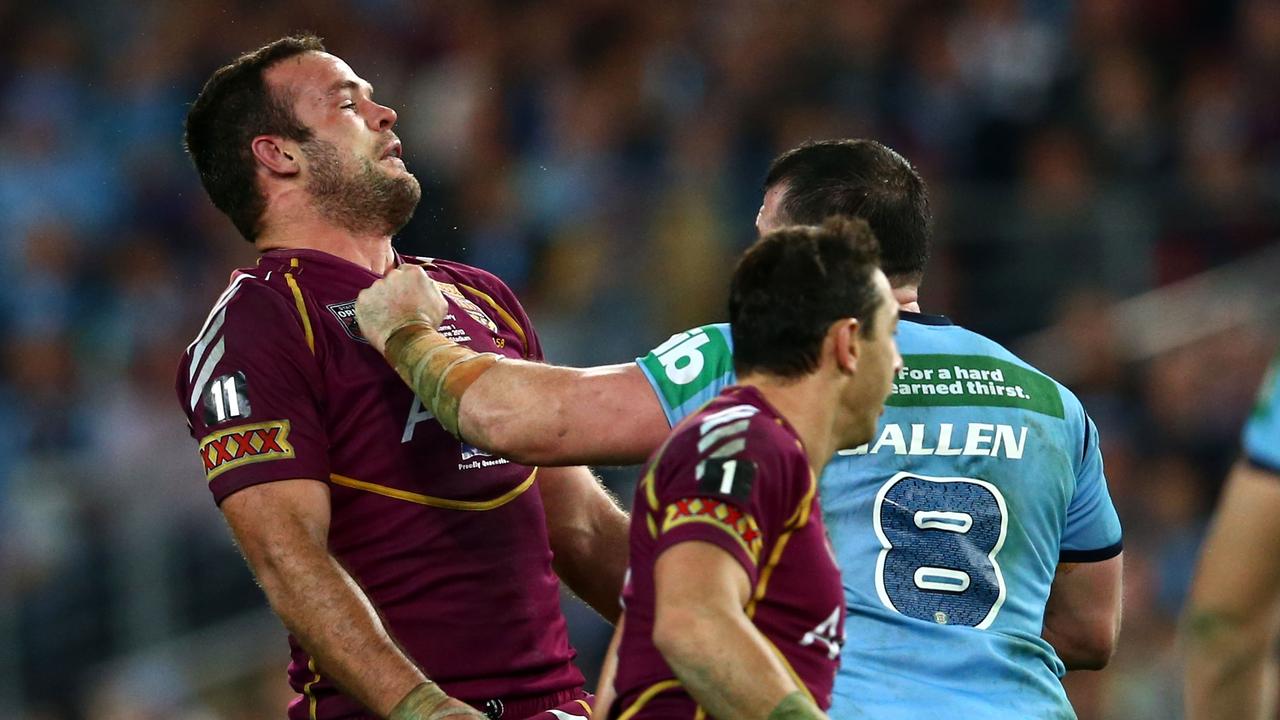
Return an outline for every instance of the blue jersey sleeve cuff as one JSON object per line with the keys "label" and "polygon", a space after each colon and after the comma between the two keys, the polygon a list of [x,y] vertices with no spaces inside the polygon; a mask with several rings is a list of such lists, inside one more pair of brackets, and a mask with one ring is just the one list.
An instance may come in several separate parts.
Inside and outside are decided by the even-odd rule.
{"label": "blue jersey sleeve cuff", "polygon": [[639,368],[649,384],[651,390],[654,394],[655,399],[661,407],[669,425],[673,427],[677,424],[681,416],[677,414],[677,409],[668,407],[662,396],[659,385],[643,361],[644,357],[635,359],[635,363]]}
{"label": "blue jersey sleeve cuff", "polygon": [[1103,548],[1091,550],[1070,550],[1064,549],[1060,551],[1059,563],[1091,563],[1104,561],[1115,557],[1123,551],[1123,541],[1121,540],[1110,546]]}
{"label": "blue jersey sleeve cuff", "polygon": [[1255,455],[1245,454],[1244,459],[1251,467],[1280,476],[1280,462],[1274,462],[1266,460]]}

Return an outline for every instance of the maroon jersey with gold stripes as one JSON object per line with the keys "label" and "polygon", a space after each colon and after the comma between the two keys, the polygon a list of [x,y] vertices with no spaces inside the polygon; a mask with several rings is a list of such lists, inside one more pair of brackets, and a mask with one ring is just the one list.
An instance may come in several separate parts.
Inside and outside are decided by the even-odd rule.
{"label": "maroon jersey with gold stripes", "polygon": [[776,650],[799,685],[823,708],[828,708],[843,637],[844,607],[841,579],[823,525],[816,484],[798,435],[754,387],[732,386],[697,413],[682,421],[652,460],[637,489],[630,531],[630,573],[623,595],[626,616],[615,683],[618,698],[612,707],[611,718],[701,718],[699,707],[682,686],[652,642],[655,597],[652,573],[657,559],[665,549],[682,542],[699,541],[714,544],[732,556],[747,573],[754,590],[745,612]]}
{"label": "maroon jersey with gold stripes", "polygon": [[[484,454],[449,435],[361,334],[354,315],[355,296],[379,277],[365,268],[320,251],[277,250],[264,253],[256,267],[236,271],[180,365],[177,387],[215,501],[255,484],[300,477],[327,484],[332,501],[329,548],[360,584],[405,652],[451,695],[482,707],[489,700],[516,701],[580,688],[584,680],[573,662],[534,469]],[[450,307],[440,332],[477,351],[540,360],[542,351],[529,321],[510,289],[489,273],[457,263],[403,258],[423,265],[444,291]],[[373,717],[337,690],[291,636],[290,681],[301,696],[290,708],[288,717],[329,719]]]}

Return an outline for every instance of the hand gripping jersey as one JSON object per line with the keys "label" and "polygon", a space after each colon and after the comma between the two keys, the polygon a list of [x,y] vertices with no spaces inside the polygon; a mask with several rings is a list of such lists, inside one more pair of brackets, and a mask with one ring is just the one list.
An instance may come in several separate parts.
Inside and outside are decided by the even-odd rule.
{"label": "hand gripping jersey", "polygon": [[[1106,488],[1096,429],[1072,393],[988,339],[954,325],[947,318],[903,312],[896,339],[904,360],[875,439],[866,446],[841,450],[820,479],[827,524],[841,569],[848,615],[847,634],[831,712],[833,718],[915,719],[930,711],[958,718],[1075,718],[1059,679],[1066,669],[1041,634],[1045,605],[1058,563],[1101,561],[1121,552],[1121,528]],[[638,361],[673,422],[733,381],[729,326],[712,325],[681,333]]]}
{"label": "hand gripping jersey", "polygon": [[[331,500],[330,550],[360,584],[403,650],[451,695],[481,707],[575,690],[582,684],[561,614],[535,469],[484,454],[447,434],[360,332],[354,317],[355,296],[378,278],[367,269],[318,251],[278,250],[263,254],[256,267],[237,270],[180,364],[177,387],[215,501],[255,484],[300,477],[327,484]],[[513,294],[493,275],[454,262],[419,261],[442,287],[450,306],[441,332],[478,351],[541,360],[538,339]],[[290,707],[289,718],[364,718],[373,716],[338,691],[292,637],[289,679],[301,697]]]}
{"label": "hand gripping jersey", "polygon": [[1244,453],[1247,460],[1254,465],[1280,475],[1280,356],[1276,357],[1262,384],[1257,404],[1246,425],[1244,436]]}
{"label": "hand gripping jersey", "polygon": [[630,531],[630,568],[623,596],[626,614],[615,685],[618,697],[611,710],[612,717],[630,720],[706,717],[685,690],[652,642],[654,615],[654,564],[662,552],[681,542],[700,541],[714,544],[732,556],[746,572],[754,592],[744,611],[777,652],[795,680],[824,710],[828,705],[843,633],[843,600],[839,573],[826,538],[815,479],[798,436],[753,387],[732,387],[678,426],[650,463],[636,493]]}

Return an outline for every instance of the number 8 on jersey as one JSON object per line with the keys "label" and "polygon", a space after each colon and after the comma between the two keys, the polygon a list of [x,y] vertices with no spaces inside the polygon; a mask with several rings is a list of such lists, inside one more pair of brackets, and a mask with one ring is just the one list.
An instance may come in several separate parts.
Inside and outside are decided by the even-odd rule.
{"label": "number 8 on jersey", "polygon": [[874,508],[875,530],[882,546],[876,569],[877,592],[883,604],[896,612],[930,622],[988,628],[995,619],[1005,599],[1005,584],[997,559],[1006,537],[1007,511],[1003,496],[995,486],[979,479],[929,477],[900,471],[879,489]]}

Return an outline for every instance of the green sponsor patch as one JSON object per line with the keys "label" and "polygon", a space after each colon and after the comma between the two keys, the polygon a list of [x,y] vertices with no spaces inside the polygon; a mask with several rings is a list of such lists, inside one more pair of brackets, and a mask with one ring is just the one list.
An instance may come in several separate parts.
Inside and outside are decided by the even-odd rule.
{"label": "green sponsor patch", "polygon": [[1009,362],[983,355],[903,355],[904,367],[895,378],[892,393],[886,404],[898,407],[946,406],[986,406],[1020,408],[1064,419],[1064,408],[1059,390],[1053,381],[1039,373]]}
{"label": "green sponsor patch", "polygon": [[1277,356],[1269,368],[1262,381],[1256,403],[1249,418],[1250,422],[1259,423],[1267,419],[1280,401],[1276,396],[1280,394],[1280,356]]}
{"label": "green sponsor patch", "polygon": [[731,351],[721,332],[713,326],[708,326],[677,334],[639,360],[656,381],[663,400],[668,408],[677,409],[701,394],[727,373],[732,372],[732,356]]}

